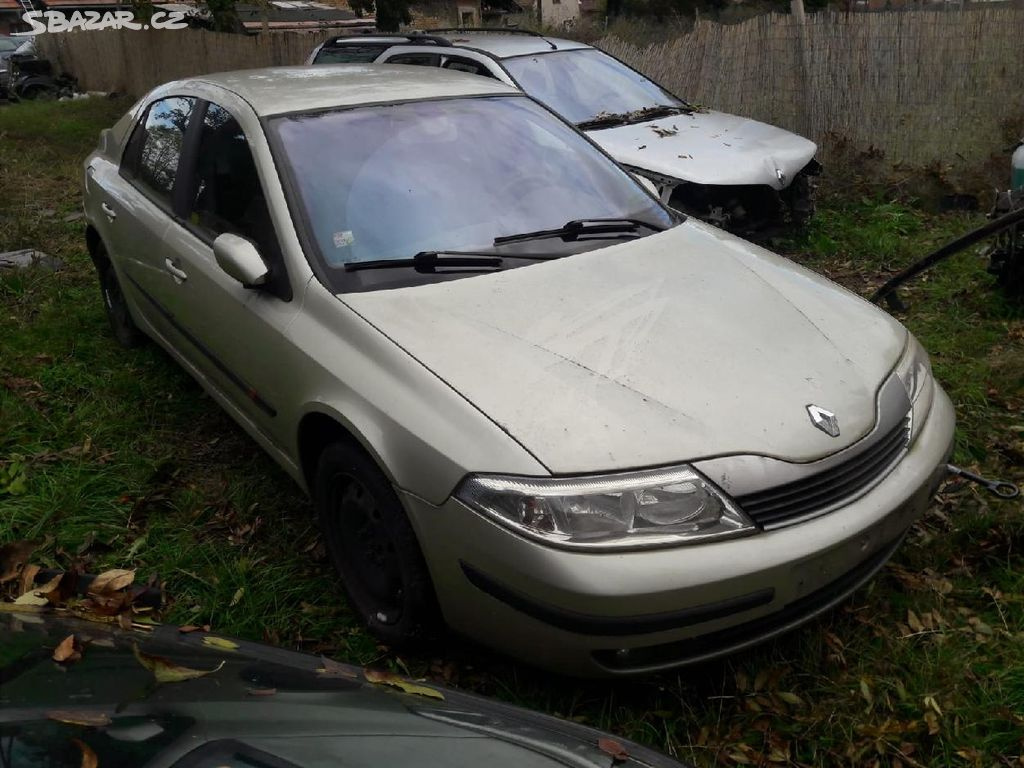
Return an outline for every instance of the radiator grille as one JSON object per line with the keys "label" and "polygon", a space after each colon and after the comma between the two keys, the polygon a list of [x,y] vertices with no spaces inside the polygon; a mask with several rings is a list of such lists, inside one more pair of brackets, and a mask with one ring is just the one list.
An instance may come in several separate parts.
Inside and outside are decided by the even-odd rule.
{"label": "radiator grille", "polygon": [[861,452],[835,467],[797,481],[736,498],[742,510],[763,528],[776,528],[827,511],[864,492],[881,480],[895,465],[906,449],[909,441],[910,422],[909,415],[895,427]]}

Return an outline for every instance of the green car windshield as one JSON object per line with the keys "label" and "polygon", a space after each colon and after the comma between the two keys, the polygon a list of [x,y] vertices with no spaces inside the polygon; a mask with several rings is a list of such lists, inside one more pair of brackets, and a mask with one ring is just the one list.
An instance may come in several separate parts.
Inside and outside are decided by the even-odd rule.
{"label": "green car windshield", "polygon": [[[526,97],[514,96],[431,100],[279,117],[271,121],[276,154],[284,154],[291,181],[291,203],[306,234],[307,245],[336,291],[361,288],[346,283],[369,279],[364,272],[346,274],[346,263],[407,259],[425,251],[484,251],[507,254],[494,244],[496,238],[564,226],[567,220],[625,218],[651,223],[653,231],[673,226],[677,220],[629,175],[572,128]],[[543,240],[528,244],[534,251],[557,248],[560,241]]]}

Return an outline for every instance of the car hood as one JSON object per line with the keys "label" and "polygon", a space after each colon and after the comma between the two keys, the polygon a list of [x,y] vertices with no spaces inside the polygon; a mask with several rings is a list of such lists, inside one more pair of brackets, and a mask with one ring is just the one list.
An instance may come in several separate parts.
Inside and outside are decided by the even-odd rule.
{"label": "car hood", "polygon": [[[894,366],[906,340],[906,330],[878,308],[792,262],[707,225],[690,220],[664,233],[559,260],[489,275],[395,290],[342,295],[341,299],[466,398],[527,449],[553,473],[577,473],[660,465],[725,455],[755,454],[795,461],[812,461],[848,446],[867,433],[876,421],[876,392]],[[812,403],[836,413],[842,434],[834,439],[813,426],[806,409]]]}
{"label": "car hood", "polygon": [[[385,685],[371,684],[360,668],[247,641],[215,638],[216,648],[204,632],[182,633],[174,626],[159,626],[150,632],[125,631],[113,626],[29,613],[13,613],[0,612],[0,724],[9,752],[28,757],[54,754],[79,755],[71,740],[77,737],[99,756],[98,765],[172,765],[197,748],[252,748],[305,768],[342,765],[355,768],[413,764],[427,768],[488,765],[521,768],[605,768],[612,760],[598,742],[611,734],[465,693],[424,683],[411,688],[431,695],[413,695]],[[629,755],[621,768],[687,768],[681,764],[641,745],[619,740]],[[142,659],[182,674],[177,667],[209,672],[198,679],[157,683]],[[64,666],[51,661],[52,650],[72,633],[83,650],[81,659]],[[204,765],[237,764],[230,756],[209,754]],[[73,723],[84,720],[96,726],[86,729]],[[38,764],[66,765],[41,758]]]}
{"label": "car hood", "polygon": [[618,161],[626,165],[689,182],[710,185],[766,185],[776,189],[785,189],[814,156],[817,148],[815,143],[786,130],[750,119],[715,111],[698,111],[619,127],[591,130],[586,133]]}

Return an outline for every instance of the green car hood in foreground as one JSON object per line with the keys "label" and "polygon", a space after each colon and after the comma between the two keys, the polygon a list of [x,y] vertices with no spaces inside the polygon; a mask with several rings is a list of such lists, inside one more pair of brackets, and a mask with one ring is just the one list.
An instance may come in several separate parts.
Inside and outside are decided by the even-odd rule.
{"label": "green car hood in foreground", "polygon": [[[906,330],[882,311],[795,263],[692,219],[666,232],[551,262],[471,278],[394,290],[342,295],[341,299],[491,418],[555,474],[650,466],[731,454],[756,454],[803,463],[837,452],[867,434],[876,421],[876,394],[906,345]],[[806,408],[812,404],[836,413],[841,433],[836,439],[813,427]]]}
{"label": "green car hood in foreground", "polygon": [[[19,768],[60,768],[83,765],[81,742],[98,757],[99,768],[141,768],[227,766],[273,768],[485,767],[490,768],[609,768],[613,758],[598,746],[599,739],[614,737],[593,729],[448,689],[434,688],[443,699],[404,693],[394,688],[365,682],[362,670],[294,652],[238,641],[238,650],[215,650],[203,645],[204,632],[184,634],[167,625],[150,633],[126,632],[104,625],[0,612],[0,758]],[[136,649],[149,657],[158,656],[186,668],[216,671],[195,680],[158,683],[136,654]],[[616,740],[630,756],[615,765],[680,768],[681,763],[628,741]],[[84,646],[83,659],[64,666],[51,659],[55,647],[72,632]],[[76,721],[94,721],[102,725],[75,725]]]}

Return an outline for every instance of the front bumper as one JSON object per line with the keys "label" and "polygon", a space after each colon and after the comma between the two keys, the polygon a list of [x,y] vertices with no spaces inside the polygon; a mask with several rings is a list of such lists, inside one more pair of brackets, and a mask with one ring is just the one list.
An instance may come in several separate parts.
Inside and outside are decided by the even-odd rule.
{"label": "front bumper", "polygon": [[929,502],[945,472],[945,463],[951,453],[955,419],[950,399],[937,387],[929,418],[906,455],[880,484],[848,505],[807,522],[732,540],[649,551],[586,553],[555,549],[518,536],[452,499],[436,507],[410,494],[402,494],[427,561],[445,620],[452,629],[491,647],[543,667],[578,676],[632,675],[689,664],[734,652],[795,627],[843,600],[881,568]]}

